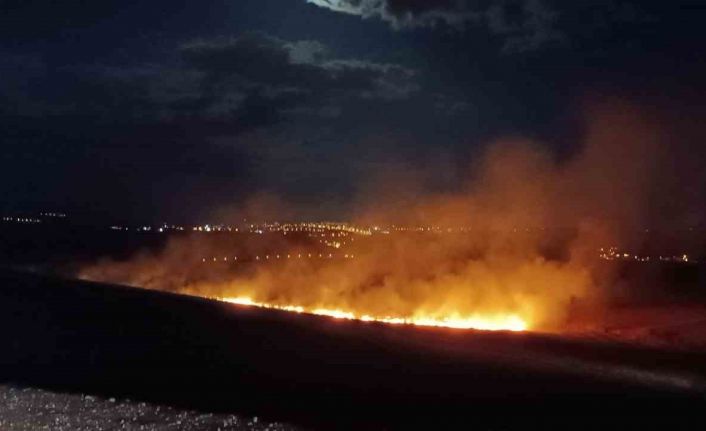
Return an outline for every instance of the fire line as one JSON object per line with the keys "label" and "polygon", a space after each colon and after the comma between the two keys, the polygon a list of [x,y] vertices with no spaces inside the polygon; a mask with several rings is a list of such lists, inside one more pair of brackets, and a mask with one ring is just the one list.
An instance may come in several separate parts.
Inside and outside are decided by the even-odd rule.
{"label": "fire line", "polygon": [[221,301],[233,304],[286,311],[296,313],[300,313],[331,317],[336,319],[355,320],[370,322],[377,322],[389,324],[422,326],[431,327],[443,327],[459,329],[468,329],[492,331],[513,331],[518,332],[528,330],[527,322],[515,314],[488,316],[451,317],[441,318],[418,316],[408,318],[387,316],[359,315],[349,311],[337,309],[317,308],[308,309],[302,306],[270,304],[255,301],[249,297],[240,297],[229,297],[215,298]]}

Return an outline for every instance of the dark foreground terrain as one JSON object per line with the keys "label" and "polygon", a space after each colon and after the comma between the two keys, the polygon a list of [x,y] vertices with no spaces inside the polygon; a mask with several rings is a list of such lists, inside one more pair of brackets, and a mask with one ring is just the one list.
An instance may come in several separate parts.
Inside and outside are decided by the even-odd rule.
{"label": "dark foreground terrain", "polygon": [[248,308],[196,298],[5,271],[0,272],[0,380],[4,383],[140,401],[213,413],[231,413],[318,428],[447,428],[460,424],[466,429],[529,429],[541,424],[580,428],[632,428],[641,425],[702,429],[706,389],[706,353],[642,347],[598,340],[588,341],[538,334],[497,333],[391,326]]}
{"label": "dark foreground terrain", "polygon": [[54,393],[40,389],[5,386],[0,385],[0,429],[4,431],[31,431],[42,430],[65,431],[125,430],[158,431],[294,431],[293,427],[283,424],[261,421],[257,416],[245,418],[230,414],[215,414],[179,409],[126,399],[106,398],[87,395]]}

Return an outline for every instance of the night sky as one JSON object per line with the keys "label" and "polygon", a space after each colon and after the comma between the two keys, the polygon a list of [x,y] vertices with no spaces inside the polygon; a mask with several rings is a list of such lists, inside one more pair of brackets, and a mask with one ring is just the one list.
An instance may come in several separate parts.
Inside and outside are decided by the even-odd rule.
{"label": "night sky", "polygon": [[701,2],[510,0],[202,0],[102,1],[0,0],[0,209],[7,211],[55,210],[124,220],[189,221],[211,215],[221,206],[236,207],[251,195],[266,194],[307,209],[306,217],[345,218],[351,202],[370,187],[371,178],[412,170],[429,190],[454,190],[468,174],[468,166],[488,142],[510,135],[538,140],[559,158],[572,154],[581,133],[581,108],[587,99],[607,95],[687,117],[701,115],[706,72],[706,6]]}

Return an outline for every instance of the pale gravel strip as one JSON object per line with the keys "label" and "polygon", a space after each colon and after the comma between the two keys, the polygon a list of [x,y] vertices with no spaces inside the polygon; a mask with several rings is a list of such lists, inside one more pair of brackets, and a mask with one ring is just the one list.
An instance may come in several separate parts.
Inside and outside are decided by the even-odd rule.
{"label": "pale gravel strip", "polygon": [[39,389],[0,385],[0,430],[5,431],[96,431],[101,430],[188,431],[192,430],[215,431],[237,430],[268,431],[288,431],[297,429],[291,426],[279,423],[267,423],[257,417],[245,417],[227,414],[214,414],[183,410],[146,403],[83,395],[55,393]]}

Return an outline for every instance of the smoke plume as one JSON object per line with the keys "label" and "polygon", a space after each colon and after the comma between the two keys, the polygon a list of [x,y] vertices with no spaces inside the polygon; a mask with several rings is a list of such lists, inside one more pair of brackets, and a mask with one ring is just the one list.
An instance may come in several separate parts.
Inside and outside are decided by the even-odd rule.
{"label": "smoke plume", "polygon": [[[265,245],[256,235],[241,235],[237,241],[215,241],[202,234],[172,239],[161,252],[141,254],[126,262],[102,261],[84,268],[80,277],[211,297],[247,297],[258,303],[301,307],[306,310],[327,309],[350,311],[357,315],[441,320],[485,316],[519,316],[534,329],[560,329],[574,299],[597,300],[610,288],[612,272],[608,263],[598,260],[598,248],[637,242],[631,233],[654,222],[650,208],[664,206],[665,195],[655,193],[666,180],[658,174],[667,155],[665,132],[654,119],[627,103],[611,102],[592,103],[587,111],[585,133],[579,150],[567,158],[559,159],[540,143],[519,139],[506,139],[491,143],[477,163],[469,167],[468,180],[459,193],[399,195],[401,187],[391,187],[382,179],[375,194],[358,205],[352,223],[390,230],[370,237],[347,236],[339,254],[347,253],[345,259],[326,259],[327,250],[315,239],[271,234]],[[239,268],[209,260],[215,256],[261,256],[279,254],[283,257],[275,263],[244,265]],[[412,230],[422,227],[434,227],[433,232],[399,231],[400,227]],[[306,259],[310,255],[323,254],[323,259]]]}

